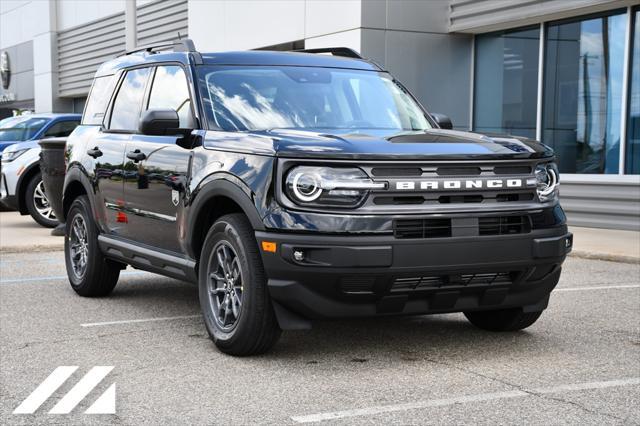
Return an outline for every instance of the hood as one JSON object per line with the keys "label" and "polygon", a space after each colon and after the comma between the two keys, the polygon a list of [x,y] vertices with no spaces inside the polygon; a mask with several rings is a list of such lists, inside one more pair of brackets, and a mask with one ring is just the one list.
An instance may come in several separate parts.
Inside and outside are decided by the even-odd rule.
{"label": "hood", "polygon": [[258,154],[300,158],[365,159],[400,159],[404,160],[427,159],[445,160],[450,159],[520,159],[550,157],[554,155],[552,149],[536,141],[520,137],[501,135],[489,135],[451,130],[431,129],[426,131],[389,134],[374,131],[343,133],[336,133],[335,129],[328,132],[281,129],[243,133],[225,133],[226,137],[219,138],[221,132],[215,132],[219,136],[211,139],[205,137],[205,147],[215,149],[233,148]]}
{"label": "hood", "polygon": [[15,144],[19,143],[19,141],[0,141],[0,152],[2,152],[8,147]]}
{"label": "hood", "polygon": [[0,142],[0,144],[4,144],[4,146],[0,146],[0,153],[6,149],[7,152],[25,149],[39,148],[38,142],[34,140],[24,141],[24,142],[20,141],[12,142]]}

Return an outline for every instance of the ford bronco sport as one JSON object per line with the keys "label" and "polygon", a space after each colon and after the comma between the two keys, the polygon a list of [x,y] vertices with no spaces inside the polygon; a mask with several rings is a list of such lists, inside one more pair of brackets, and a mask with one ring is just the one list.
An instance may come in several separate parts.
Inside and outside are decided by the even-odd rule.
{"label": "ford bronco sport", "polygon": [[558,173],[551,148],[535,141],[509,136],[491,136],[455,131],[446,117],[426,112],[399,82],[377,65],[344,48],[291,52],[198,53],[187,39],[166,53],[149,47],[102,64],[96,75],[80,125],[68,139],[64,196],[66,265],[71,286],[80,296],[105,296],[112,291],[125,265],[198,284],[200,302],[206,328],[219,350],[236,355],[262,354],[274,345],[283,330],[310,328],[312,320],[349,317],[463,312],[472,324],[489,331],[516,331],[532,325],[545,309],[572,241],[558,197]]}

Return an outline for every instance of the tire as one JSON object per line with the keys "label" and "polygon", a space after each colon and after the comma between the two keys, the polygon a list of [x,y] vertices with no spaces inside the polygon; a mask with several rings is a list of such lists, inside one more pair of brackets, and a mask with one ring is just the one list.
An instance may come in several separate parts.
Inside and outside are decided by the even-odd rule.
{"label": "tire", "polygon": [[523,312],[522,308],[487,311],[463,312],[467,319],[475,326],[481,329],[490,331],[503,332],[516,331],[524,329],[535,323],[541,315],[543,311],[535,312]]}
{"label": "tire", "polygon": [[25,202],[27,210],[33,219],[42,226],[49,228],[54,228],[60,223],[56,218],[54,213],[44,191],[44,187],[41,174],[39,171],[29,181],[25,190]]}
{"label": "tire", "polygon": [[218,219],[207,234],[200,259],[199,274],[199,297],[205,323],[208,332],[215,345],[224,353],[237,356],[247,356],[265,353],[274,346],[281,334],[268,292],[266,276],[252,227],[244,214],[229,214]]}
{"label": "tire", "polygon": [[[117,283],[120,271],[124,265],[104,257],[98,245],[98,231],[92,215],[88,197],[83,195],[74,200],[67,215],[67,225],[65,231],[65,240],[64,245],[66,269],[71,286],[76,293],[85,297],[100,297],[108,295],[113,290]],[[82,268],[80,260],[84,257],[84,265]]]}

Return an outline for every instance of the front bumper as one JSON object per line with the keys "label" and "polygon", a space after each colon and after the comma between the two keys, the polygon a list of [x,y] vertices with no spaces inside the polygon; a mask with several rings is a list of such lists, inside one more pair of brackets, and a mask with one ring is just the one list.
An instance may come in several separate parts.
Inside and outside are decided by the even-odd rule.
{"label": "front bumper", "polygon": [[[396,239],[393,235],[375,236],[342,236],[256,232],[259,248],[263,241],[276,243],[277,251],[273,253],[262,251],[262,258],[268,278],[269,291],[282,324],[282,318],[291,320],[290,328],[303,328],[305,319],[316,319],[371,316],[393,314],[420,314],[484,310],[518,307],[531,311],[544,309],[550,293],[559,280],[561,265],[572,246],[572,235],[563,224],[555,228],[533,230],[527,234],[419,239]],[[293,254],[301,251],[303,259],[298,261]]]}
{"label": "front bumper", "polygon": [[0,204],[6,208],[13,210],[18,210],[18,201],[16,195],[10,195],[7,180],[4,174],[0,170]]}

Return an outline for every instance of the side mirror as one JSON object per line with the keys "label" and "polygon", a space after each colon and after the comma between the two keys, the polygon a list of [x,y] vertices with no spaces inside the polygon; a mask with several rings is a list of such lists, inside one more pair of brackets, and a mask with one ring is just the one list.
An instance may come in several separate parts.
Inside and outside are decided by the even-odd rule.
{"label": "side mirror", "polygon": [[180,131],[178,130],[180,126],[178,113],[172,109],[168,108],[166,109],[150,109],[144,112],[140,120],[139,127],[139,132],[145,135],[152,135],[159,136],[180,134]]}
{"label": "side mirror", "polygon": [[433,118],[441,129],[449,129],[449,130],[453,129],[453,125],[450,118],[447,116],[443,114],[437,113],[431,113],[432,118]]}

